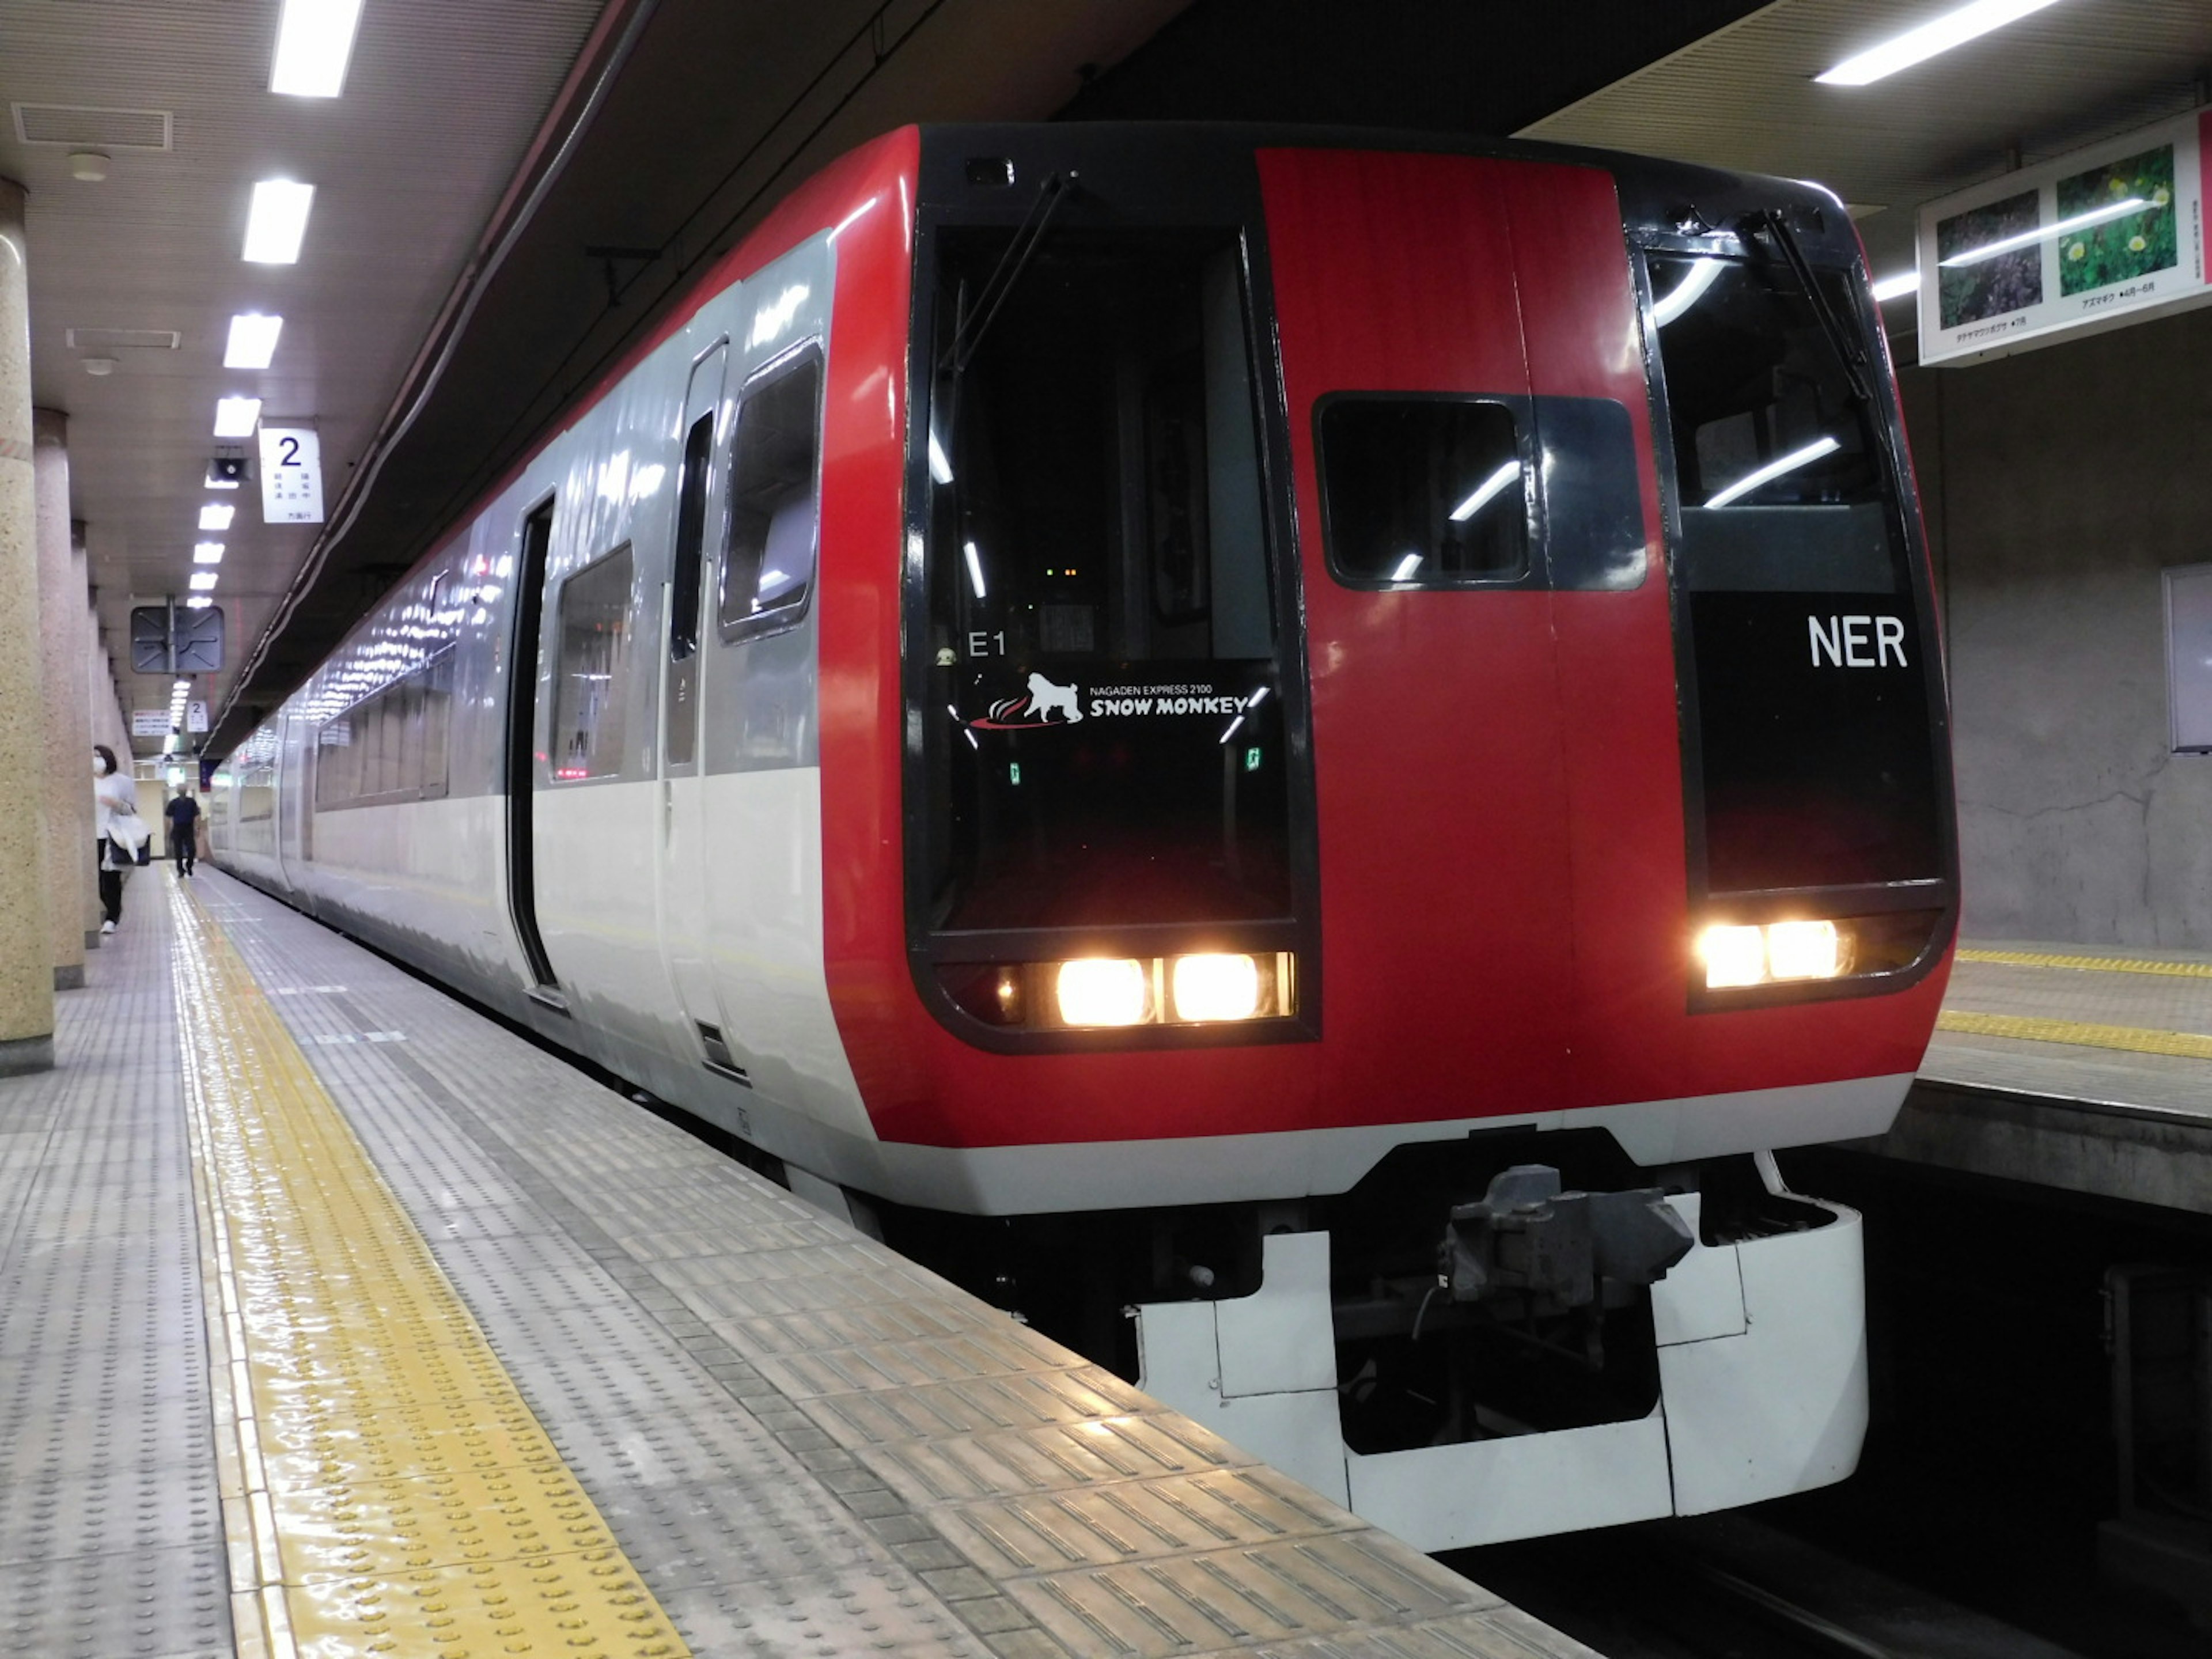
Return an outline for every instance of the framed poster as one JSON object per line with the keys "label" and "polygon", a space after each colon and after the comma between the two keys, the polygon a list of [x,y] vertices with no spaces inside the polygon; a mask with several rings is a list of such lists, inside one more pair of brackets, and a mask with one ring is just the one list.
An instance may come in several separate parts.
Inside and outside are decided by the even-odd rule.
{"label": "framed poster", "polygon": [[2212,299],[2207,283],[2204,164],[2212,155],[2212,111],[2202,111],[2002,177],[1921,207],[1917,224],[1921,362],[1970,362],[2172,312]]}

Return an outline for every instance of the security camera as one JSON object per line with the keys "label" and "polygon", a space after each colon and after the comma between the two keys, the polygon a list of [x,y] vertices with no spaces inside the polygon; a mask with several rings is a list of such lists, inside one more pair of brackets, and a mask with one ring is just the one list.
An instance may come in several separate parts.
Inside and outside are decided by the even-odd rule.
{"label": "security camera", "polygon": [[210,459],[205,481],[207,486],[216,488],[237,488],[246,482],[247,475],[247,461],[242,453],[218,453]]}

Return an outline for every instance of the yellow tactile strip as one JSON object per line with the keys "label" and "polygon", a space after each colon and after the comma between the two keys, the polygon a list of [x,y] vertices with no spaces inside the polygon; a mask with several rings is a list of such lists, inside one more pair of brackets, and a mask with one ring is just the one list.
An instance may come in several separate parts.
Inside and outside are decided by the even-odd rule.
{"label": "yellow tactile strip", "polygon": [[498,1659],[558,1655],[601,1659],[684,1659],[689,1650],[555,1450],[422,1237],[218,925],[180,885],[172,890],[176,927],[173,968],[199,1206],[234,1615],[241,1659],[339,1659],[343,1656]]}
{"label": "yellow tactile strip", "polygon": [[2194,1033],[1945,1009],[1938,1018],[1937,1029],[1955,1033],[2137,1052],[2212,1060],[2212,1036]]}
{"label": "yellow tactile strip", "polygon": [[2177,977],[2212,979],[2212,963],[2166,960],[2014,951],[1983,948],[1960,947],[1956,953],[1958,961],[2063,969],[2124,973]]}

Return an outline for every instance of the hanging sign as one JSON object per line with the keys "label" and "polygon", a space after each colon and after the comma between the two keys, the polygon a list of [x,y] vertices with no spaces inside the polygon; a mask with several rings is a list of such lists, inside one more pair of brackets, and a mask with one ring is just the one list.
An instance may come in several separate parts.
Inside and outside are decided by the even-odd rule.
{"label": "hanging sign", "polygon": [[209,708],[207,702],[196,700],[188,702],[185,730],[190,732],[204,733],[210,730]]}
{"label": "hanging sign", "polygon": [[319,434],[313,427],[274,425],[264,422],[258,428],[264,523],[321,523],[324,519]]}
{"label": "hanging sign", "polygon": [[2212,300],[2207,280],[2203,166],[2212,151],[2212,111],[2196,112],[1988,182],[1921,207],[1917,224],[1920,362],[1969,362],[2166,313]]}
{"label": "hanging sign", "polygon": [[132,738],[162,738],[169,735],[172,728],[171,716],[166,708],[152,709],[134,709],[131,715],[131,730]]}

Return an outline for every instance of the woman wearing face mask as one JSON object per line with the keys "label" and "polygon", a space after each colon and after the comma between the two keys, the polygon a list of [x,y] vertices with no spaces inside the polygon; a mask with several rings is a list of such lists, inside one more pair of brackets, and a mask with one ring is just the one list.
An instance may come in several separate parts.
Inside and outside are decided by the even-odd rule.
{"label": "woman wearing face mask", "polygon": [[100,931],[105,934],[113,933],[120,919],[124,866],[133,860],[134,850],[118,839],[111,844],[110,835],[117,816],[136,817],[136,792],[131,783],[119,775],[115,753],[105,744],[95,744],[94,750],[95,852],[99,860],[98,890],[105,916]]}

